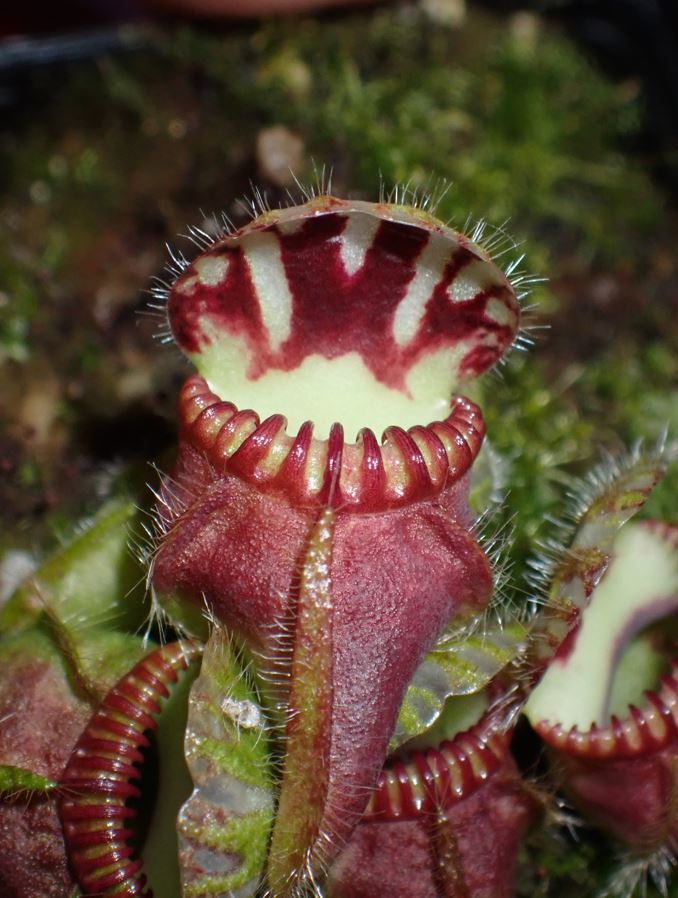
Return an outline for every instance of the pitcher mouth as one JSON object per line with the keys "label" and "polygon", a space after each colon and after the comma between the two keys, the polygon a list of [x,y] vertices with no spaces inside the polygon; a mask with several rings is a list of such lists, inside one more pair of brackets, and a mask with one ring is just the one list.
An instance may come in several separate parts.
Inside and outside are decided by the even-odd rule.
{"label": "pitcher mouth", "polygon": [[594,723],[588,730],[546,721],[537,722],[533,727],[545,743],[560,752],[576,757],[598,760],[612,760],[644,757],[665,747],[678,736],[678,659],[672,659],[670,666],[670,672],[662,676],[660,685],[655,689],[646,691],[640,707],[630,705],[625,716],[612,715],[609,724],[602,726]]}
{"label": "pitcher mouth", "polygon": [[298,502],[325,503],[327,473],[340,468],[340,501],[357,510],[385,509],[438,493],[444,484],[463,475],[476,456],[484,430],[481,413],[473,403],[456,395],[457,387],[477,377],[501,358],[517,337],[520,315],[519,297],[510,279],[479,244],[446,226],[420,208],[318,197],[300,206],[265,213],[246,226],[215,241],[190,265],[182,260],[176,281],[164,292],[170,334],[199,371],[182,392],[181,422],[197,447],[218,465]]}
{"label": "pitcher mouth", "polygon": [[[630,759],[658,752],[678,737],[678,659],[675,642],[675,616],[678,609],[678,528],[654,521],[642,521],[625,527],[615,545],[620,553],[626,552],[631,560],[638,562],[643,555],[651,560],[651,570],[644,569],[645,582],[653,586],[630,609],[613,655],[606,700],[588,727],[583,720],[561,715],[534,721],[534,728],[546,744],[559,751],[574,757],[602,760]],[[604,580],[598,586],[599,602],[605,601]],[[608,578],[615,576],[616,558],[610,567]],[[641,630],[641,623],[651,623],[647,629]],[[591,625],[585,618],[581,629]],[[658,573],[657,583],[652,584],[652,577]]]}
{"label": "pitcher mouth", "polygon": [[499,677],[481,693],[473,696],[479,718],[472,725],[450,734],[448,738],[404,751],[400,750],[387,758],[363,817],[364,822],[391,822],[435,817],[440,811],[465,800],[505,765],[509,754],[516,714],[521,702],[517,690],[511,688],[509,679],[501,686]]}
{"label": "pitcher mouth", "polygon": [[380,442],[369,427],[361,430],[355,443],[346,443],[341,423],[333,424],[328,439],[317,439],[312,421],[305,422],[294,437],[286,433],[286,418],[274,414],[262,422],[253,410],[238,410],[233,403],[223,402],[208,386],[204,378],[196,375],[190,378],[181,390],[180,416],[185,438],[221,472],[234,474],[264,492],[282,495],[293,505],[330,506],[358,512],[383,511],[435,496],[446,486],[461,478],[470,468],[481,446],[485,430],[481,412],[475,404],[463,397],[453,396],[450,413],[445,420],[405,430],[397,426],[387,427]]}
{"label": "pitcher mouth", "polygon": [[[678,611],[678,528],[655,521],[628,522],[613,541],[611,561],[591,589],[590,597],[581,618],[525,707],[534,728],[548,746],[566,755],[593,760],[613,760],[643,757],[661,750],[678,737],[678,660],[676,656],[674,627],[669,626]],[[569,692],[563,691],[563,682],[569,685]]]}

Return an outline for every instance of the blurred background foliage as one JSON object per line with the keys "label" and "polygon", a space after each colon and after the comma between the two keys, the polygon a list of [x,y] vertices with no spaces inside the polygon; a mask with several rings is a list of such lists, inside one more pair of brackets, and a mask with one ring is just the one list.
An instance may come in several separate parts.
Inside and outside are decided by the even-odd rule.
{"label": "blurred background foliage", "polygon": [[[19,567],[66,538],[78,518],[124,487],[142,498],[139,485],[155,476],[147,464],[171,465],[177,389],[188,368],[175,350],[153,340],[162,322],[148,312],[148,286],[167,261],[166,241],[190,256],[194,251],[184,234],[191,223],[212,230],[223,211],[237,224],[246,221],[253,184],[275,205],[300,194],[290,171],[304,184],[331,170],[334,193],[369,199],[399,183],[439,194],[438,216],[461,228],[470,216],[509,231],[518,244],[504,259],[525,255],[521,269],[547,279],[529,297],[532,351],[518,352],[481,386],[491,442],[505,460],[506,512],[515,530],[513,553],[517,595],[527,595],[523,565],[560,513],[571,478],[586,471],[605,450],[615,452],[639,439],[654,443],[666,429],[678,436],[678,305],[676,171],[652,110],[659,102],[645,71],[619,65],[607,75],[553,21],[574,27],[561,4],[547,4],[558,16],[451,0],[422,0],[284,21],[137,25],[80,35],[73,51],[0,44],[0,499],[4,523],[1,537],[0,586],[7,593]],[[521,890],[524,895],[592,895],[611,860],[608,846],[587,837],[576,844],[566,835],[534,845]],[[647,512],[678,523],[676,465]]]}

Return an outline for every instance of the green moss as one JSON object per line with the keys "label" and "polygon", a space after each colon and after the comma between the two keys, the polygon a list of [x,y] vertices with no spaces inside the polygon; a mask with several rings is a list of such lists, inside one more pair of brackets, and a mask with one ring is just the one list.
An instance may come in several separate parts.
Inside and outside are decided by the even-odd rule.
{"label": "green moss", "polygon": [[537,540],[545,535],[549,518],[560,518],[569,473],[592,462],[598,450],[596,421],[582,416],[573,395],[571,379],[567,370],[556,382],[550,384],[543,368],[535,359],[520,355],[514,358],[503,372],[499,388],[490,388],[485,381],[483,405],[489,433],[494,447],[506,460],[507,471],[505,488],[508,498],[504,508],[505,520],[510,521],[514,532],[512,555],[519,576]]}
{"label": "green moss", "polygon": [[553,826],[535,834],[521,854],[519,885],[516,898],[546,898],[554,895],[560,898],[573,898],[594,893],[594,882],[603,883],[609,864],[609,846],[603,846],[595,836],[587,833],[587,838],[575,839],[558,832]]}
{"label": "green moss", "polygon": [[[172,363],[151,344],[149,327],[140,336],[131,311],[144,303],[141,292],[163,263],[163,242],[199,218],[199,209],[239,214],[232,201],[257,177],[253,148],[259,128],[283,123],[302,137],[308,162],[300,177],[313,179],[312,160],[335,167],[335,189],[374,198],[380,186],[407,180],[416,189],[447,179],[453,186],[440,202],[439,214],[462,226],[469,212],[501,225],[508,217],[530,253],[525,267],[557,277],[585,276],[592,266],[623,266],[625,277],[639,278],[655,248],[665,202],[640,165],[622,152],[624,142],[638,131],[640,102],[628,85],[616,87],[604,80],[564,38],[538,24],[536,36],[527,38],[504,20],[471,11],[463,30],[446,28],[413,7],[394,7],[329,18],[272,22],[222,31],[194,27],[148,33],[141,51],[81,63],[61,70],[58,95],[51,90],[52,75],[38,71],[32,81],[36,113],[0,144],[6,186],[0,278],[9,301],[0,303],[0,354],[23,367],[47,355],[71,404],[60,424],[69,433],[104,407],[112,414],[128,402],[123,375],[141,361],[155,372],[148,380],[173,397]],[[561,419],[552,435],[540,424],[548,455],[567,460],[589,456],[587,443],[572,449],[583,427],[566,440]],[[533,376],[521,365],[506,381],[527,396],[535,387],[559,391],[548,369]],[[43,473],[33,487],[36,494],[53,491],[62,506],[73,498],[59,492],[61,470],[41,458]],[[32,384],[28,374],[8,380],[11,409]],[[662,374],[650,403],[655,421],[669,404]],[[541,315],[549,319],[559,310],[558,293],[541,290]],[[528,440],[524,431],[507,440],[494,425],[490,432],[512,452]],[[517,407],[528,415],[514,424],[531,424],[540,414],[525,407],[535,401],[516,397]],[[543,508],[542,495],[527,508],[528,531]],[[620,383],[613,383],[612,413],[627,400]],[[527,465],[518,478],[518,504],[531,499],[521,486],[532,472]],[[647,392],[623,371],[640,407]],[[566,400],[565,416],[577,417],[576,396]],[[592,399],[600,405],[607,401],[602,381]],[[592,418],[591,439],[609,413]]]}
{"label": "green moss", "polygon": [[257,113],[262,124],[282,122],[302,134],[316,160],[338,161],[351,189],[374,194],[382,176],[387,185],[406,180],[416,187],[428,184],[431,175],[452,180],[453,189],[441,204],[441,213],[462,222],[470,210],[497,223],[513,218],[541,245],[545,223],[614,256],[621,248],[619,229],[654,228],[663,203],[645,174],[619,153],[619,140],[638,130],[638,105],[633,96],[606,83],[565,40],[548,31],[528,45],[509,29],[489,17],[473,16],[464,31],[448,30],[411,9],[404,14],[386,10],[331,22],[310,20],[264,25],[247,40],[240,36],[226,40],[191,30],[181,31],[167,49],[183,65],[194,65],[242,109]]}

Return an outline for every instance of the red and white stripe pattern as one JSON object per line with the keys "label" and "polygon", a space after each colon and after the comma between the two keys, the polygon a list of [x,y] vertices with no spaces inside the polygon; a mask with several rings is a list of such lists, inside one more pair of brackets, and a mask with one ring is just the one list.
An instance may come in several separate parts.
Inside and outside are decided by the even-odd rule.
{"label": "red and white stripe pattern", "polygon": [[93,716],[74,749],[60,780],[60,797],[59,808],[67,851],[72,870],[84,894],[118,898],[151,898],[152,892],[146,885],[142,861],[133,842],[139,835],[135,827],[136,810],[128,804],[131,799],[140,799],[142,790],[135,783],[141,779],[144,756],[142,750],[150,745],[146,733],[156,730],[161,699],[169,696],[169,686],[177,681],[179,671],[186,668],[200,656],[198,645],[188,642],[176,642],[157,649],[144,658],[113,687]]}
{"label": "red and white stripe pattern", "polygon": [[618,716],[612,715],[608,725],[602,726],[593,723],[589,730],[583,731],[574,725],[568,729],[557,723],[541,721],[534,724],[534,728],[546,744],[560,752],[573,756],[593,760],[613,760],[646,756],[660,750],[678,738],[678,660],[673,660],[669,674],[662,675],[657,691],[646,690],[644,694],[645,701],[640,708],[629,704],[627,716],[620,720]]}
{"label": "red and white stripe pattern", "polygon": [[494,729],[484,721],[450,740],[443,741],[439,746],[410,752],[406,757],[390,759],[382,770],[363,819],[367,821],[381,821],[385,822],[430,817],[456,803],[463,801],[505,764],[508,754],[510,735],[504,730]]}
{"label": "red and white stripe pattern", "polygon": [[482,414],[476,405],[464,397],[453,397],[450,414],[444,421],[405,430],[395,426],[387,428],[380,443],[372,430],[363,428],[356,443],[346,443],[341,425],[334,425],[327,440],[313,438],[313,422],[305,422],[295,436],[287,436],[285,416],[273,415],[261,423],[255,411],[237,409],[232,403],[222,402],[201,377],[193,376],[184,384],[180,399],[180,416],[184,437],[205,456],[220,473],[230,473],[256,485],[259,490],[282,494],[292,503],[298,505],[328,505],[357,512],[374,512],[402,506],[416,500],[430,498],[461,477],[469,470],[481,446],[485,430]]}
{"label": "red and white stripe pattern", "polygon": [[191,356],[218,339],[239,339],[246,350],[249,379],[256,379],[271,369],[286,371],[299,367],[306,357],[317,354],[329,360],[356,351],[378,382],[406,393],[408,372],[426,355],[446,351],[453,381],[479,375],[498,360],[514,341],[519,325],[519,300],[506,276],[476,244],[417,209],[319,197],[304,205],[267,213],[239,231],[220,240],[182,273],[171,289],[168,302],[169,326],[179,346]]}

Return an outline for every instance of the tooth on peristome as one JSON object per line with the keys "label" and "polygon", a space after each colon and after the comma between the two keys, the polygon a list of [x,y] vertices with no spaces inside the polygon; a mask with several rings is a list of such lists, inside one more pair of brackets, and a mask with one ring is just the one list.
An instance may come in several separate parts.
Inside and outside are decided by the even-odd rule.
{"label": "tooth on peristome", "polygon": [[322,487],[325,475],[327,458],[327,445],[326,441],[314,440],[308,453],[304,476],[307,487],[309,493],[317,494]]}
{"label": "tooth on peristome", "polygon": [[662,679],[662,687],[660,691],[661,699],[674,716],[678,713],[678,692],[676,688],[678,685],[672,677],[666,677]]}
{"label": "tooth on peristome", "polygon": [[436,422],[431,425],[431,431],[441,440],[449,459],[456,458],[463,445],[470,453],[464,434],[458,428],[454,428],[445,422]]}
{"label": "tooth on peristome", "polygon": [[272,477],[278,472],[288,454],[293,440],[286,434],[284,423],[271,441],[268,450],[261,460],[259,464],[262,470],[267,476]]}
{"label": "tooth on peristome", "polygon": [[443,744],[440,749],[440,753],[443,757],[447,765],[449,777],[449,787],[454,794],[458,797],[463,793],[463,789],[462,774],[454,752],[448,744]]}
{"label": "tooth on peristome", "polygon": [[543,737],[548,739],[553,744],[562,748],[566,743],[568,739],[568,733],[559,725],[550,726],[547,724],[542,727],[540,727]]}
{"label": "tooth on peristome", "polygon": [[656,742],[663,742],[668,734],[668,726],[658,708],[648,698],[648,704],[644,711],[645,722],[652,737]]}
{"label": "tooth on peristome", "polygon": [[341,472],[340,479],[340,486],[342,493],[348,496],[354,496],[359,493],[362,485],[362,479],[363,475],[362,464],[364,456],[364,449],[362,439],[356,444],[348,443],[344,445],[342,456]]}
{"label": "tooth on peristome", "polygon": [[191,426],[193,432],[202,443],[213,444],[224,425],[233,417],[237,410],[232,404],[222,403],[223,409],[216,409],[214,405],[208,407],[198,414]]}
{"label": "tooth on peristome", "polygon": [[395,773],[389,769],[386,773],[387,790],[390,807],[395,810],[394,816],[397,816],[402,813],[401,800],[401,790]]}
{"label": "tooth on peristome", "polygon": [[627,747],[633,751],[637,751],[641,749],[642,745],[642,736],[638,726],[633,716],[630,716],[622,722],[622,730]]}
{"label": "tooth on peristome", "polygon": [[256,429],[259,425],[259,419],[255,412],[248,410],[243,410],[235,413],[222,427],[216,437],[214,447],[216,454],[223,459],[229,458],[239,449],[242,444]]}
{"label": "tooth on peristome", "polygon": [[589,732],[580,732],[574,725],[570,730],[567,736],[567,741],[568,747],[577,752],[587,751],[590,741]]}
{"label": "tooth on peristome", "polygon": [[[414,427],[408,433],[424,459],[432,483],[437,486],[445,479],[449,470],[449,460],[444,447],[431,432],[424,429]],[[436,452],[436,441],[441,451]]]}
{"label": "tooth on peristome", "polygon": [[472,749],[465,752],[472,769],[475,779],[485,779],[488,775],[488,771],[481,755],[476,751]]}
{"label": "tooth on peristome", "polygon": [[609,729],[605,728],[599,730],[596,746],[598,755],[603,756],[609,755],[613,753],[616,747],[616,741],[612,732]]}

